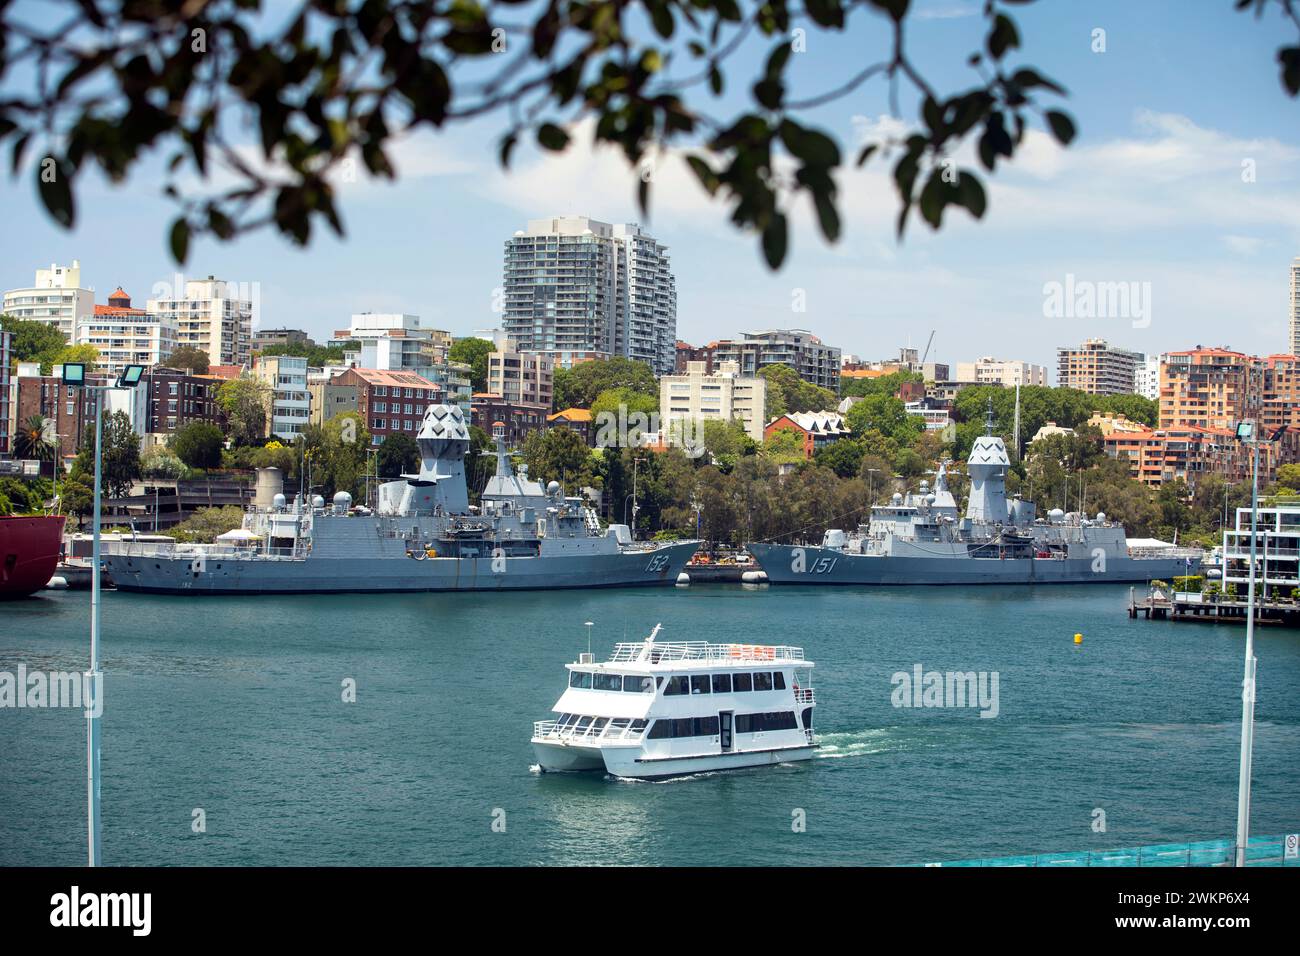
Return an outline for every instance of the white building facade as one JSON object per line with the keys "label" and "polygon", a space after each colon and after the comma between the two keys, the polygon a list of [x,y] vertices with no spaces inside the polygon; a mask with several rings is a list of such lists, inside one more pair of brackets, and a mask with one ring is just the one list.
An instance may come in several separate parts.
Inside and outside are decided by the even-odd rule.
{"label": "white building facade", "polygon": [[739,420],[750,438],[757,442],[763,442],[765,421],[766,380],[758,376],[742,376],[736,362],[722,362],[711,375],[707,370],[707,363],[700,361],[688,362],[685,374],[663,375],[660,379],[660,408],[661,428],[671,433],[671,422],[679,421]]}
{"label": "white building facade", "polygon": [[148,299],[145,311],[158,320],[175,326],[177,347],[188,346],[207,353],[211,365],[247,365],[250,360],[254,314],[252,298],[234,284],[210,276],[201,280],[185,280],[183,296],[176,297],[176,289],[170,290],[173,297]]}
{"label": "white building facade", "polygon": [[956,381],[1008,387],[1031,385],[1047,386],[1048,375],[1046,366],[1015,360],[1005,360],[992,357],[983,357],[973,362],[960,362],[955,365]]}
{"label": "white building facade", "polygon": [[307,358],[291,356],[259,356],[253,366],[253,376],[271,389],[270,407],[267,419],[267,435],[286,441],[293,441],[310,421],[311,411]]}
{"label": "white building facade", "polygon": [[1138,364],[1135,370],[1134,393],[1154,401],[1159,401],[1160,383],[1160,366],[1164,359],[1163,354],[1153,356],[1146,356],[1142,362]]}
{"label": "white building facade", "polygon": [[76,342],[77,329],[81,321],[91,317],[94,311],[94,292],[81,286],[81,271],[79,260],[74,260],[71,266],[53,264],[47,269],[37,269],[32,287],[7,290],[3,296],[3,312],[19,319],[45,323],[58,329],[70,345]]}
{"label": "white building facade", "polygon": [[107,305],[95,305],[93,315],[80,321],[77,327],[76,344],[91,345],[99,351],[97,370],[117,376],[129,365],[151,366],[160,364],[177,348],[176,327],[171,321],[132,307],[130,298],[120,287],[109,298]]}

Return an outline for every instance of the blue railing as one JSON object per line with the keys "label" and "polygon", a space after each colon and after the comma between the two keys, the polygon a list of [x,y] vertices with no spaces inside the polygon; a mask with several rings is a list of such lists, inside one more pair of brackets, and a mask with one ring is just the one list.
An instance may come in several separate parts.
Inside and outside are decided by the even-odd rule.
{"label": "blue railing", "polygon": [[[925,866],[962,867],[1213,867],[1233,866],[1235,857],[1235,841],[1227,839],[1089,851],[1037,854],[932,863]],[[1285,858],[1285,835],[1250,837],[1247,848],[1247,866],[1300,866],[1300,858]]]}

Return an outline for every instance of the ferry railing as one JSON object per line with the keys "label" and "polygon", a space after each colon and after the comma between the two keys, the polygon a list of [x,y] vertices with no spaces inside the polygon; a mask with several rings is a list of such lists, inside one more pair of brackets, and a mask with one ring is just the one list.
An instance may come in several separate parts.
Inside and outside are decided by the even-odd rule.
{"label": "ferry railing", "polygon": [[646,728],[634,729],[629,725],[622,727],[615,726],[612,719],[593,733],[594,721],[580,729],[576,721],[561,727],[560,721],[552,720],[534,721],[534,737],[562,740],[594,740],[599,739],[637,741],[644,735]]}
{"label": "ferry railing", "polygon": [[815,694],[813,688],[803,687],[794,688],[794,699],[796,704],[815,704]]}
{"label": "ferry railing", "polygon": [[688,660],[713,661],[804,661],[804,651],[802,647],[784,646],[733,644],[713,644],[706,642],[656,642],[648,644],[643,642],[617,642],[609,660],[610,663],[648,662],[653,663]]}

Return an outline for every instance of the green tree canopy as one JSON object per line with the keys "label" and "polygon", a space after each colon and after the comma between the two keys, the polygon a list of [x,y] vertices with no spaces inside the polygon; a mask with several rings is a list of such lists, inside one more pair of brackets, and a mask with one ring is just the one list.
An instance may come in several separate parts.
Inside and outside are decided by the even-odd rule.
{"label": "green tree canopy", "polygon": [[172,436],[169,443],[172,450],[183,463],[191,468],[200,469],[219,468],[222,463],[222,455],[225,438],[220,428],[208,422],[195,421],[189,423]]}
{"label": "green tree canopy", "polygon": [[66,364],[83,364],[87,375],[97,371],[101,352],[95,346],[87,344],[66,345],[48,359],[42,362],[42,374],[47,375],[51,374],[54,366]]}
{"label": "green tree canopy", "polygon": [[341,365],[344,360],[345,346],[340,343],[332,343],[325,345],[296,342],[268,346],[261,350],[263,356],[281,356],[306,357],[309,366],[318,368],[328,365]]}
{"label": "green tree canopy", "polygon": [[0,330],[11,333],[11,357],[14,362],[38,362],[44,367],[48,367],[66,346],[66,339],[58,328],[48,323],[30,320],[23,320],[7,314],[0,316]]}
{"label": "green tree canopy", "polygon": [[560,481],[568,494],[575,494],[583,486],[592,484],[594,464],[591,451],[577,432],[565,426],[558,426],[552,428],[530,432],[524,441],[522,455],[528,467],[530,477],[545,484],[552,480]]}
{"label": "green tree canopy", "polygon": [[271,397],[271,389],[263,383],[249,377],[241,377],[224,383],[218,390],[216,400],[226,415],[228,435],[236,446],[261,444],[265,439],[268,410]]}
{"label": "green tree canopy", "polygon": [[659,392],[652,369],[646,363],[621,357],[581,362],[568,369],[556,368],[554,380],[554,404],[557,411],[572,407],[591,408],[601,392],[622,388],[657,399]]}
{"label": "green tree canopy", "polygon": [[834,411],[838,404],[838,399],[832,391],[804,381],[793,368],[783,364],[765,366],[758,374],[766,381],[765,415],[767,424],[784,414],[813,411]]}
{"label": "green tree canopy", "polygon": [[420,454],[418,445],[415,439],[403,433],[387,435],[380,445],[377,452],[377,461],[378,477],[389,481],[398,479],[401,475],[414,473],[420,466]]}
{"label": "green tree canopy", "polygon": [[[140,449],[140,437],[133,429],[129,418],[123,411],[111,412],[103,412],[101,431],[101,476],[103,487],[110,497],[123,497],[128,493],[133,482],[141,476]],[[95,436],[93,428],[88,427],[83,437],[83,444],[73,465],[72,473],[73,477],[83,477],[93,485]]]}
{"label": "green tree canopy", "polygon": [[190,370],[199,375],[208,374],[210,367],[210,358],[207,352],[194,347],[186,345],[177,348],[166,357],[162,364],[167,367],[185,370]]}
{"label": "green tree canopy", "polygon": [[471,387],[474,392],[482,392],[487,390],[488,356],[497,349],[493,342],[479,337],[466,337],[454,340],[448,354],[449,361],[466,364],[471,367]]}

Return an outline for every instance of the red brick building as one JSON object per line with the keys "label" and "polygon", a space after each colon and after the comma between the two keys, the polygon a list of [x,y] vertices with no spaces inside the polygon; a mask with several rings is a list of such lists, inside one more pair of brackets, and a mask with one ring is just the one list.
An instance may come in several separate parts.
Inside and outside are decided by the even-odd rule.
{"label": "red brick building", "polygon": [[162,443],[173,434],[195,421],[206,422],[222,426],[226,417],[215,399],[223,381],[211,377],[194,375],[185,370],[166,367],[159,365],[149,369],[140,387],[148,389],[149,420],[147,430],[156,443]]}
{"label": "red brick building", "polygon": [[330,384],[357,388],[357,408],[372,436],[372,445],[380,445],[389,434],[403,434],[415,440],[427,408],[443,401],[443,392],[440,386],[414,373],[367,369],[352,367],[334,378]]}
{"label": "red brick building", "polygon": [[493,427],[498,421],[504,425],[507,445],[518,448],[529,433],[545,428],[550,405],[542,403],[508,401],[495,393],[474,393],[471,403],[471,424],[484,430],[489,436],[493,434]]}

